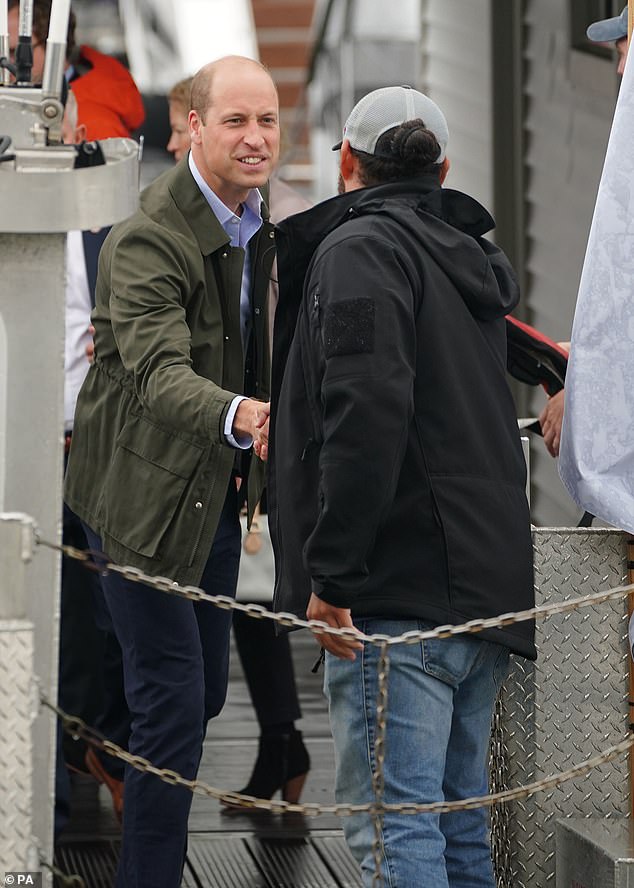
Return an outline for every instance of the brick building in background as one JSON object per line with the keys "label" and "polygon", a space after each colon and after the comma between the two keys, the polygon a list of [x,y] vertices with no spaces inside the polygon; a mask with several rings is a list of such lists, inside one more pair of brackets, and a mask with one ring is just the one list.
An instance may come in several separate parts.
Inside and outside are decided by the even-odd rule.
{"label": "brick building in background", "polygon": [[252,0],[252,6],[260,59],[270,70],[279,90],[282,131],[282,174],[288,182],[310,185],[312,181],[312,170],[309,146],[307,101],[304,90],[314,34],[313,23],[315,0]]}

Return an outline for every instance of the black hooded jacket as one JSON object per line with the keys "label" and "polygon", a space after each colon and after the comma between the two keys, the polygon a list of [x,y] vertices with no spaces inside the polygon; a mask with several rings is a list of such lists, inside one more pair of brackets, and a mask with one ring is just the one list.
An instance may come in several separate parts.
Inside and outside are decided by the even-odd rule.
{"label": "black hooded jacket", "polygon": [[[367,188],[342,195],[281,223],[277,234],[280,296],[275,323],[269,463],[269,518],[276,561],[275,608],[304,616],[311,591],[332,605],[351,608],[353,617],[370,616],[418,618],[435,624],[456,623],[532,607],[534,600],[530,522],[525,490],[526,475],[512,398],[506,382],[505,316],[519,300],[516,279],[505,255],[482,236],[493,227],[493,219],[476,201],[458,192],[440,188],[435,176],[408,182]],[[481,633],[527,657],[535,657],[532,622]]]}

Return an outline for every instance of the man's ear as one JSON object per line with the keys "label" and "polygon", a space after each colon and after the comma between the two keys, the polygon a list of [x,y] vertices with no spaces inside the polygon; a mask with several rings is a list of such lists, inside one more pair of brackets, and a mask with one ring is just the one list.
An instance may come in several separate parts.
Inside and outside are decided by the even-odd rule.
{"label": "man's ear", "polygon": [[87,128],[85,124],[80,124],[75,128],[74,139],[75,144],[79,144],[86,140]]}
{"label": "man's ear", "polygon": [[197,111],[193,110],[190,110],[188,116],[188,122],[191,141],[199,145],[201,140],[200,135],[200,129],[203,124]]}
{"label": "man's ear", "polygon": [[348,140],[344,140],[340,152],[340,173],[345,183],[349,182],[353,177],[355,173],[357,165],[357,159],[353,154]]}

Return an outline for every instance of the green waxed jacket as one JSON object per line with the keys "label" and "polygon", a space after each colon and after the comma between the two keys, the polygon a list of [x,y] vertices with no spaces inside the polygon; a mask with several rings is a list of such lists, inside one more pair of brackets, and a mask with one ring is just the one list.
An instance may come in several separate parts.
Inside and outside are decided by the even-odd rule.
{"label": "green waxed jacket", "polygon": [[[245,362],[240,331],[240,292],[245,250],[230,247],[229,240],[194,181],[186,159],[143,191],[140,208],[131,218],[113,228],[101,251],[93,322],[95,329],[95,358],[78,398],[64,497],[70,508],[101,536],[104,551],[113,561],[185,583],[199,583],[213,540],[237,453],[224,440],[224,421],[233,397],[244,392]],[[263,204],[264,225],[250,243],[253,322],[255,352],[250,395],[268,402],[270,367],[266,309],[266,296],[274,250],[273,229]],[[248,496],[250,512],[260,498],[264,478],[263,465],[254,456],[249,467]]]}

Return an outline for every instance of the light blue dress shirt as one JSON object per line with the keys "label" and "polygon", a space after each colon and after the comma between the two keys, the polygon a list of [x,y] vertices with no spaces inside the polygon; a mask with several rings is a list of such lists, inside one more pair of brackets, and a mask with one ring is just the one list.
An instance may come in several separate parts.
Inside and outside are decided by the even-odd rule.
{"label": "light blue dress shirt", "polygon": [[[241,286],[240,304],[241,336],[244,350],[246,348],[251,327],[251,310],[250,299],[251,277],[251,266],[248,243],[261,227],[262,223],[261,209],[262,197],[258,189],[251,189],[242,205],[243,211],[239,217],[223,203],[203,178],[196,166],[190,151],[188,158],[189,167],[195,181],[219,222],[229,237],[231,246],[244,249],[245,255]],[[236,440],[232,432],[233,421],[239,404],[246,396],[236,396],[232,402],[226,418],[224,432],[228,443],[237,448],[246,449],[252,446],[253,440],[249,435]]]}

